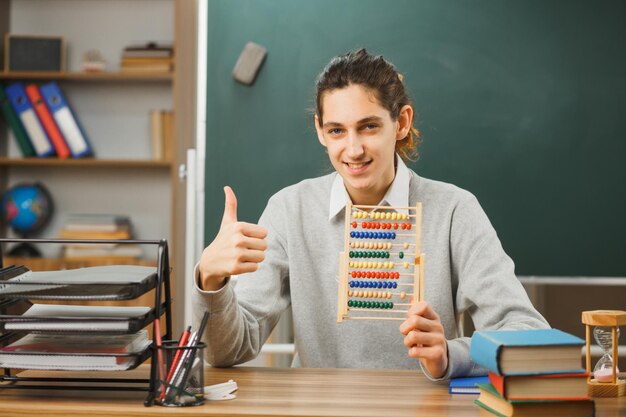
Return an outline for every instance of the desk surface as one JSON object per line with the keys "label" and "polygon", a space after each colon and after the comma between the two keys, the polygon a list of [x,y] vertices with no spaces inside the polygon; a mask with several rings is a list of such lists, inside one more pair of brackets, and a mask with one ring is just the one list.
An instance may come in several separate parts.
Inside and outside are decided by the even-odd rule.
{"label": "desk surface", "polygon": [[[143,407],[144,393],[132,392],[56,391],[0,389],[0,409],[4,415],[60,417],[73,416],[147,416],[167,414],[202,416],[211,415],[234,416],[395,416],[479,416],[480,410],[473,403],[476,395],[448,395],[447,385],[433,384],[417,372],[392,370],[239,368],[217,369],[207,369],[205,384],[221,383],[233,378],[238,384],[237,399],[221,402],[207,402],[201,406],[175,409],[161,406]],[[597,417],[626,416],[626,396],[618,399],[596,399]],[[129,377],[145,376],[148,368],[144,368],[123,374]],[[30,375],[41,374],[29,370]]]}

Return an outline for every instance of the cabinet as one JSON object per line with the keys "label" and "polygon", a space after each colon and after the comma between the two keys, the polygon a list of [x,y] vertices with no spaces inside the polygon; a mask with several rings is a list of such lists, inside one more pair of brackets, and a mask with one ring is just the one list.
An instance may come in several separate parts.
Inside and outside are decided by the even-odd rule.
{"label": "cabinet", "polygon": [[[179,166],[185,162],[185,150],[193,146],[195,123],[195,75],[197,0],[51,0],[43,2],[36,0],[0,0],[0,35],[8,33],[64,36],[67,50],[67,71],[62,73],[0,73],[0,83],[7,84],[16,81],[42,83],[54,79],[61,87],[89,138],[95,153],[95,158],[62,160],[51,158],[22,158],[15,141],[3,118],[0,118],[0,193],[18,182],[42,182],[51,192],[55,207],[51,222],[36,238],[56,238],[66,214],[74,212],[117,213],[131,216],[135,239],[167,239],[170,243],[171,262],[175,275],[184,276],[184,219],[185,186],[179,178]],[[166,73],[124,73],[119,71],[120,54],[128,44],[150,40],[174,43],[174,71]],[[149,111],[159,109],[174,110],[174,142],[170,147],[173,156],[168,160],[151,161]],[[83,73],[79,71],[82,55],[90,49],[98,49],[108,63],[104,73]],[[182,329],[181,314],[175,314],[175,329]],[[53,261],[57,254],[41,248],[46,258]],[[182,292],[182,280],[174,280],[173,290]],[[0,236],[13,237],[12,232],[5,227],[0,232]]]}

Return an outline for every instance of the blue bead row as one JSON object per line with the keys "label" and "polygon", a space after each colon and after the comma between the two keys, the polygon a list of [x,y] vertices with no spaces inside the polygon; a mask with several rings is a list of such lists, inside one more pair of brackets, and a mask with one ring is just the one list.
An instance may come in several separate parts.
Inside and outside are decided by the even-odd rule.
{"label": "blue bead row", "polygon": [[363,232],[351,231],[349,237],[354,238],[377,239],[396,239],[396,232]]}
{"label": "blue bead row", "polygon": [[349,284],[350,288],[393,288],[393,289],[397,288],[397,282],[375,281],[350,281]]}

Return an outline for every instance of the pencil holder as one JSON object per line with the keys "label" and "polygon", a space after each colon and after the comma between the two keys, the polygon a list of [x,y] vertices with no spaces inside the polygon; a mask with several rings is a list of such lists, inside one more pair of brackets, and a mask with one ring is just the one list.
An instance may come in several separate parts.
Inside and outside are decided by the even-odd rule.
{"label": "pencil holder", "polygon": [[179,341],[169,341],[163,341],[160,346],[155,346],[158,365],[155,401],[158,405],[179,407],[200,405],[204,403],[204,368],[203,349],[207,346],[202,341],[191,345],[179,346]]}

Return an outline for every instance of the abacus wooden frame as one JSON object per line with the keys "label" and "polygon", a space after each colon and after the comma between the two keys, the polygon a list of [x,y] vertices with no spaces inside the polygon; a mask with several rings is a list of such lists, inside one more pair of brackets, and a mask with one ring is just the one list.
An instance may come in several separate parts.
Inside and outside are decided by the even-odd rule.
{"label": "abacus wooden frame", "polygon": [[[413,207],[374,206],[368,205],[352,205],[352,203],[347,203],[345,210],[345,220],[344,251],[339,253],[339,270],[337,306],[337,322],[341,323],[345,320],[391,320],[402,321],[406,319],[406,314],[407,310],[369,310],[372,312],[401,313],[402,315],[398,317],[366,316],[351,316],[349,313],[348,302],[349,260],[348,255],[350,248],[350,237],[351,217],[354,209],[374,211],[378,210],[391,211],[405,210],[409,211],[409,218],[414,217],[415,241],[413,280],[413,305],[423,300],[425,269],[425,254],[421,252],[421,234],[422,212],[422,204],[418,203]],[[411,215],[410,210],[415,210],[415,214]]]}

